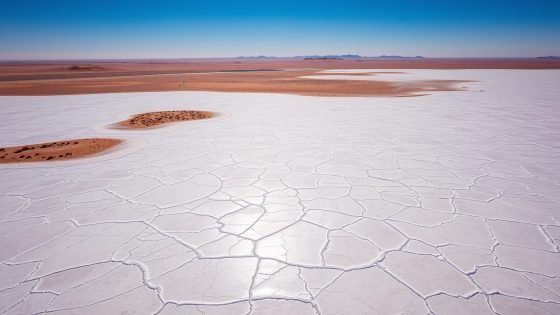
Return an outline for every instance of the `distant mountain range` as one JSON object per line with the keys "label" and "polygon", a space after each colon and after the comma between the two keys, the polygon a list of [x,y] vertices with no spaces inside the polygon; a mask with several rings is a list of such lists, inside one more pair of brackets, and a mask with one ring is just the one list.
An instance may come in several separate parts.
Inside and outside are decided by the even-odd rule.
{"label": "distant mountain range", "polygon": [[540,56],[542,57],[537,57],[537,59],[560,59],[560,56]]}
{"label": "distant mountain range", "polygon": [[343,54],[339,55],[308,55],[287,57],[265,56],[262,55],[258,56],[240,56],[233,59],[298,59],[311,60],[315,59],[320,60],[330,60],[353,59],[416,59],[425,58],[422,56],[415,56],[411,57],[407,56],[392,55],[370,56],[363,56],[355,54]]}

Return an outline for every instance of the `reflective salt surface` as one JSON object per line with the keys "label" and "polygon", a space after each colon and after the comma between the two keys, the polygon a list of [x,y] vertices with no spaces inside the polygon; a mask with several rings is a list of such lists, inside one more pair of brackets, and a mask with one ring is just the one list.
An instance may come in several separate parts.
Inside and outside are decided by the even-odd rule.
{"label": "reflective salt surface", "polygon": [[[21,314],[48,312],[64,314],[111,314],[125,312],[143,314],[319,314],[560,314],[560,71],[488,70],[407,70],[408,74],[390,74],[394,78],[475,80],[464,85],[468,91],[436,93],[425,97],[375,98],[357,97],[337,98],[263,94],[180,92],[111,94],[37,97],[0,97],[0,146],[47,142],[53,139],[103,137],[126,139],[129,147],[109,155],[74,161],[0,166],[0,313]],[[105,127],[137,113],[193,108],[221,113],[217,118],[143,131],[114,130]]]}

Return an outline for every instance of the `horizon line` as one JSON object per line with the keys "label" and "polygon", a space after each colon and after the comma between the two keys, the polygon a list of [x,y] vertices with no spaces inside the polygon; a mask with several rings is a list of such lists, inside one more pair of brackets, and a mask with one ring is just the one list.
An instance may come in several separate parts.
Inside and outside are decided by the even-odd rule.
{"label": "horizon line", "polygon": [[437,57],[413,56],[384,55],[378,56],[341,57],[344,55],[300,55],[296,56],[247,56],[225,57],[165,57],[125,58],[48,58],[26,59],[2,59],[0,56],[0,62],[4,63],[11,62],[43,62],[66,61],[104,61],[108,62],[115,61],[162,61],[185,60],[215,60],[258,59],[262,60],[269,59],[289,59],[302,60],[306,58],[341,58],[333,61],[344,61],[370,59],[381,61],[384,60],[412,60],[435,59],[448,59],[463,60],[470,59],[474,60],[479,59],[493,59],[497,60],[502,59],[506,60],[519,59],[559,60],[560,56],[551,55],[547,56],[510,56],[506,57],[500,56],[468,57],[447,57],[443,56]]}

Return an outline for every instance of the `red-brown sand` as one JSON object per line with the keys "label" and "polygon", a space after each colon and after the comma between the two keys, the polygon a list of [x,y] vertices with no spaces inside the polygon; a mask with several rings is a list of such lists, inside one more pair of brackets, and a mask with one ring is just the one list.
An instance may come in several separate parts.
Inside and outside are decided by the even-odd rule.
{"label": "red-brown sand", "polygon": [[88,139],[79,139],[67,140],[45,143],[0,148],[0,163],[13,163],[62,160],[76,159],[101,153],[123,142],[123,140],[107,138],[90,138]]}
{"label": "red-brown sand", "polygon": [[287,70],[283,71],[233,72],[220,72],[200,74],[188,73],[178,75],[160,74],[156,75],[114,76],[91,78],[24,80],[0,82],[0,95],[48,95],[129,92],[186,91],[250,92],[255,93],[284,93],[302,95],[342,96],[403,96],[412,95],[428,91],[449,91],[456,90],[455,86],[463,81],[424,81],[413,83],[398,83],[378,80],[372,81],[310,79],[301,77],[306,76],[317,75],[317,70]]}
{"label": "red-brown sand", "polygon": [[118,128],[133,129],[143,129],[152,128],[175,122],[208,119],[216,116],[216,113],[206,111],[190,110],[181,110],[179,111],[165,111],[151,112],[135,115],[128,119],[117,123],[114,127]]}
{"label": "red-brown sand", "polygon": [[421,94],[425,92],[456,90],[458,81],[428,81],[411,83],[382,81],[382,75],[375,81],[305,79],[300,77],[314,75],[321,70],[328,69],[560,69],[560,60],[526,59],[436,59],[364,60],[265,60],[187,61],[183,62],[173,61],[142,62],[134,61],[94,62],[82,64],[60,62],[48,64],[33,64],[11,63],[0,64],[0,95],[44,95],[158,91],[209,91],[283,93],[306,95],[349,96],[404,96]]}

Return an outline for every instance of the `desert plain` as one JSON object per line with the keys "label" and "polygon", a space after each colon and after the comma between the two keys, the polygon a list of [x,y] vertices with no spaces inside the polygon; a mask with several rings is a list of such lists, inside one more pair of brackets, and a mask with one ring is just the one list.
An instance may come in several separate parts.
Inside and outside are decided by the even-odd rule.
{"label": "desert plain", "polygon": [[[552,60],[512,59],[425,60],[365,61],[252,61],[32,63],[0,64],[0,155],[14,158],[0,164],[0,314],[499,314],[559,314],[560,306],[560,62]],[[52,147],[65,151],[48,160]]]}

